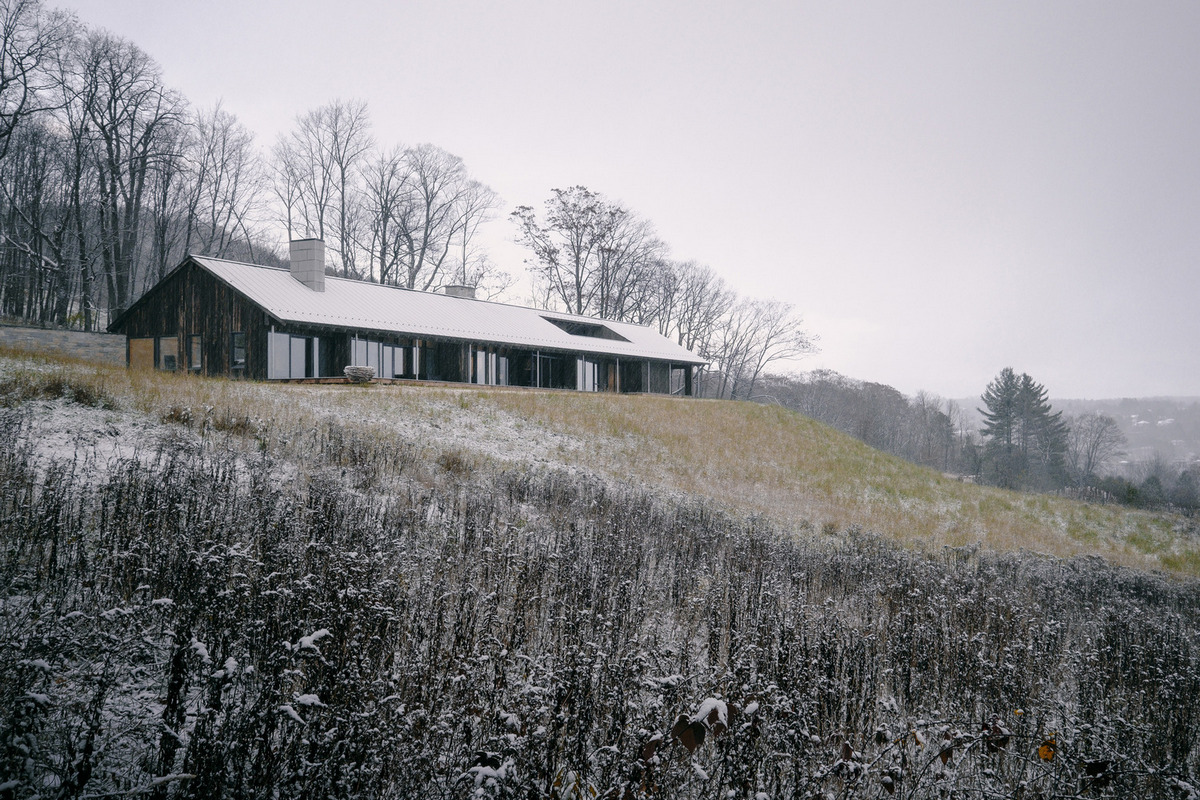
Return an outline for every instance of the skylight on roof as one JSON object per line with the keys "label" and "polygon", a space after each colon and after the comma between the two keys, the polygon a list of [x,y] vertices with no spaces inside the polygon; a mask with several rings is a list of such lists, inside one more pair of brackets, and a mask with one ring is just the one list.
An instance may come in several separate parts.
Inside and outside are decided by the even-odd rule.
{"label": "skylight on roof", "polygon": [[624,342],[631,341],[602,324],[570,320],[558,319],[545,316],[541,317],[570,335],[619,341]]}

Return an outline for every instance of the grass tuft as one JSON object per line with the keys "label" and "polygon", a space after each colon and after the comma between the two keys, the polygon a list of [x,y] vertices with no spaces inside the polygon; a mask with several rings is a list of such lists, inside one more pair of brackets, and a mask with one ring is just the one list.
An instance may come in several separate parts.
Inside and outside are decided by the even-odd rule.
{"label": "grass tuft", "polygon": [[60,399],[86,406],[111,410],[118,408],[117,399],[110,393],[103,372],[97,371],[92,373],[61,367],[51,367],[44,370],[18,369],[0,377],[0,407],[13,407],[31,400],[49,400]]}

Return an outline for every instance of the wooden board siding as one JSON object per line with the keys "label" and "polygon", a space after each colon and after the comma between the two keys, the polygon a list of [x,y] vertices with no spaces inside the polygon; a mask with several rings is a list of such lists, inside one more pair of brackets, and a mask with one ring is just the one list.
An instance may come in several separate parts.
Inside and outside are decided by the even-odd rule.
{"label": "wooden board siding", "polygon": [[[188,262],[154,287],[120,320],[114,331],[135,339],[145,337],[177,337],[177,363],[185,369],[189,362],[189,336],[201,335],[202,374],[265,380],[267,376],[267,336],[272,321],[265,312],[202,268]],[[245,332],[247,339],[246,366],[244,370],[231,370],[231,334],[236,331]]]}

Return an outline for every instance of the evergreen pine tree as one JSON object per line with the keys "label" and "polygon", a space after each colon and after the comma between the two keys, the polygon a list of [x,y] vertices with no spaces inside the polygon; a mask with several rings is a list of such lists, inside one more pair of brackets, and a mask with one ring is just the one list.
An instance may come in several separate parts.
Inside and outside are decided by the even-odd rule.
{"label": "evergreen pine tree", "polygon": [[1192,470],[1184,470],[1178,477],[1170,498],[1171,502],[1185,512],[1190,514],[1200,507],[1200,487]]}
{"label": "evergreen pine tree", "polygon": [[1049,489],[1063,485],[1066,473],[1065,462],[1068,429],[1062,418],[1062,412],[1054,412],[1049,402],[1047,390],[1027,374],[1016,375],[1012,368],[1006,367],[989,385],[982,396],[986,409],[978,409],[985,419],[981,432],[986,441],[984,453],[984,479],[999,486],[1015,489],[1024,488]]}
{"label": "evergreen pine tree", "polygon": [[1020,382],[1011,367],[1006,367],[987,387],[981,398],[987,409],[977,409],[983,415],[984,423],[981,432],[986,441],[983,455],[984,477],[988,482],[1007,488],[1017,488],[1024,470],[1018,440],[1018,421],[1020,414],[1018,403]]}

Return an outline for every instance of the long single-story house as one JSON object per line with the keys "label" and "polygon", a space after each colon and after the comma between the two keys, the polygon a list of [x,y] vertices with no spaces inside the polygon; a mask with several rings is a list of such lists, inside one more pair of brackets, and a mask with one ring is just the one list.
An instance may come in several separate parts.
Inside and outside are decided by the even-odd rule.
{"label": "long single-story house", "polygon": [[191,255],[110,323],[109,330],[127,337],[127,364],[132,367],[261,380],[340,378],[346,366],[370,366],[379,378],[425,380],[596,391],[692,394],[694,369],[705,361],[648,327],[474,299],[474,289],[448,286],[443,293],[430,293],[325,275],[323,241],[311,239],[292,242],[290,270]]}

